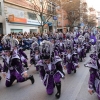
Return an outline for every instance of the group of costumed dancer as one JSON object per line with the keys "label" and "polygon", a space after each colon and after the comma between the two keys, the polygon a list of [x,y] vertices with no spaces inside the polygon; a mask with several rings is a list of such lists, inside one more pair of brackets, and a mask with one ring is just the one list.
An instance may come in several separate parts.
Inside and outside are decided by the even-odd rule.
{"label": "group of costumed dancer", "polygon": [[[76,34],[70,33],[66,33],[66,38],[63,38],[63,34],[61,33],[56,33],[52,34],[52,36],[48,41],[48,35],[46,34],[43,35],[43,40],[39,45],[37,38],[35,37],[31,38],[33,39],[33,42],[30,48],[30,64],[35,66],[36,70],[37,71],[38,71],[40,75],[44,85],[46,87],[46,91],[48,95],[52,95],[56,86],[57,92],[55,95],[56,98],[59,99],[61,95],[61,78],[64,79],[65,75],[64,71],[62,70],[66,69],[67,72],[65,73],[71,74],[72,72],[75,73],[79,67],[79,62],[82,62],[91,49],[91,45],[95,45],[96,43],[96,38],[93,33],[89,34],[86,30],[86,32],[79,32]],[[1,71],[4,77],[6,76],[6,84],[5,82],[6,87],[10,87],[16,79],[18,83],[19,82],[23,82],[29,80],[30,80],[33,85],[34,81],[35,81],[33,75],[28,75],[27,72],[28,68],[29,70],[28,63],[28,58],[21,47],[21,43],[15,38],[9,37],[9,35],[5,35],[2,40],[2,44],[3,48],[2,54],[3,64],[0,64]],[[99,65],[100,67],[99,60],[100,56],[99,52],[94,52],[94,53],[90,55],[91,59],[91,61],[84,66],[90,66],[90,71],[89,88],[89,92],[92,94],[94,91],[97,92],[99,98],[100,98],[99,85],[100,84],[99,79]],[[98,44],[99,46],[99,41]]]}

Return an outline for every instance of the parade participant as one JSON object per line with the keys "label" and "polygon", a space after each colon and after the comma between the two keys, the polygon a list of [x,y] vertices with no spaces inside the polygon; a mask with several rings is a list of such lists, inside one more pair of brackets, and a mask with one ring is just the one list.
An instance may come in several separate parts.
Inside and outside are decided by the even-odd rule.
{"label": "parade participant", "polygon": [[64,66],[66,70],[67,68],[67,73],[70,74],[71,74],[71,73],[73,70],[75,74],[76,72],[76,68],[79,67],[78,63],[78,59],[76,58],[79,58],[75,55],[78,54],[74,52],[74,54],[70,46],[66,48],[67,50],[66,54],[64,56]]}
{"label": "parade participant", "polygon": [[66,35],[66,39],[70,39],[70,32],[67,32]]}
{"label": "parade participant", "polygon": [[89,33],[85,33],[84,35],[85,39],[88,38],[86,39],[90,39],[90,37]]}
{"label": "parade participant", "polygon": [[63,44],[65,44],[65,48],[70,47],[71,47],[72,51],[73,50],[74,42],[72,39],[67,39],[65,43]]}
{"label": "parade participant", "polygon": [[77,52],[79,56],[79,61],[83,62],[82,61],[82,60],[84,52],[84,48],[81,47],[83,47],[83,43],[85,39],[84,36],[80,35],[78,38],[78,45]]}
{"label": "parade participant", "polygon": [[78,47],[77,50],[79,61],[82,62],[83,55],[81,43],[78,43]]}
{"label": "parade participant", "polygon": [[27,62],[28,58],[26,54],[24,52],[21,47],[19,49],[18,47],[18,52],[17,52],[21,60],[24,67],[24,69],[25,67],[27,71],[29,68],[28,67],[28,63]]}
{"label": "parade participant", "polygon": [[38,38],[38,45],[39,43],[39,46],[42,41],[42,37],[40,33],[39,32],[38,36],[37,40]]}
{"label": "parade participant", "polygon": [[[8,46],[4,48],[5,55],[3,59],[3,64],[4,62],[3,69],[3,73],[2,71],[4,78],[6,75],[6,85],[5,83],[6,87],[10,87],[16,79],[18,83],[19,82],[23,82],[29,80],[31,80],[32,85],[34,83],[34,79],[32,75],[28,76],[27,71],[24,71],[24,69],[21,61],[19,55],[18,57],[17,53],[15,53],[12,51],[10,50],[12,50],[10,45],[10,47],[8,47]],[[13,44],[11,42],[10,40],[10,44]]]}
{"label": "parade participant", "polygon": [[84,35],[85,39],[84,44],[84,48],[86,49],[86,53],[88,53],[91,49],[91,43],[90,39],[91,41],[89,33],[85,33]]}
{"label": "parade participant", "polygon": [[31,47],[30,58],[30,62],[31,66],[33,63],[36,68],[36,71],[38,71],[37,67],[35,66],[40,59],[40,53],[39,46],[37,42],[34,42]]}
{"label": "parade participant", "polygon": [[89,86],[88,91],[91,95],[95,92],[96,92],[99,99],[100,100],[100,91],[99,93],[100,89],[100,40],[98,39],[96,44],[98,44],[94,47],[94,51],[90,56],[91,59],[90,60],[86,65],[85,63],[85,67],[89,67],[90,68],[90,72],[89,83],[88,82]]}
{"label": "parade participant", "polygon": [[92,45],[95,45],[96,43],[96,36],[94,35],[95,34],[91,32],[91,36],[90,37]]}
{"label": "parade participant", "polygon": [[59,56],[62,58],[61,54],[63,53],[65,49],[64,46],[63,37],[62,39],[60,36],[58,45],[59,47]]}
{"label": "parade participant", "polygon": [[60,51],[59,46],[60,45],[56,44],[54,46],[54,54],[55,56],[59,56],[60,55]]}
{"label": "parade participant", "polygon": [[56,85],[57,91],[56,95],[55,95],[57,99],[60,98],[61,92],[61,81],[60,79],[64,77],[64,74],[63,69],[61,64],[61,60],[62,61],[60,57],[56,56],[54,56],[52,55],[53,51],[53,49],[51,43],[49,41],[45,41],[43,45],[41,46],[43,46],[41,50],[41,55],[42,53],[41,59],[37,64],[36,66],[39,68],[41,79],[42,79],[44,84],[46,88],[47,93],[48,95],[52,95],[54,91],[54,88]]}
{"label": "parade participant", "polygon": [[[32,43],[37,42],[38,42],[38,39],[36,37],[32,37]],[[32,44],[31,43],[31,45],[32,45]]]}
{"label": "parade participant", "polygon": [[86,53],[90,53],[89,52],[91,49],[91,44],[89,39],[87,38],[85,38],[85,41],[84,41],[86,49]]}
{"label": "parade participant", "polygon": [[[0,72],[2,72],[2,65],[0,63]],[[0,77],[0,81],[2,79],[1,75]]]}
{"label": "parade participant", "polygon": [[82,61],[82,59],[86,57],[86,53],[87,47],[86,46],[85,37],[82,35],[81,34],[78,38],[78,47],[77,52],[79,55],[79,61],[83,62]]}
{"label": "parade participant", "polygon": [[58,41],[56,39],[57,35],[53,34],[52,38],[50,42],[52,43],[52,46],[54,50],[54,56],[59,56],[60,52]]}
{"label": "parade participant", "polygon": [[4,48],[8,46],[8,47],[11,46],[10,43],[10,39],[9,35],[5,35],[2,39],[2,41],[1,39],[3,46],[2,44],[3,48]]}
{"label": "parade participant", "polygon": [[64,34],[60,33],[58,35],[58,41],[56,41],[56,44],[59,48],[59,55],[62,59],[62,53],[63,53],[65,49],[64,46],[63,35]]}
{"label": "parade participant", "polygon": [[80,35],[80,33],[79,29],[76,33],[76,34],[77,39]]}
{"label": "parade participant", "polygon": [[29,41],[28,34],[27,37],[26,35],[24,39],[23,37],[23,49],[25,50],[29,50],[31,46],[30,39]]}
{"label": "parade participant", "polygon": [[11,38],[11,47],[13,55],[14,54],[16,54],[20,57],[20,61],[21,60],[24,67],[24,69],[25,67],[27,71],[29,69],[28,66],[27,62],[28,58],[27,56],[23,51],[21,47],[19,47],[19,41],[17,39],[13,38],[12,40]]}
{"label": "parade participant", "polygon": [[43,41],[44,40],[48,40],[48,34],[44,33],[42,36]]}
{"label": "parade participant", "polygon": [[99,86],[100,88],[100,81],[99,83],[100,79],[100,70],[99,72],[100,68],[100,54],[99,52],[98,57],[94,51],[94,53],[90,55],[91,60],[86,64],[85,63],[85,67],[89,67],[90,69],[90,73],[89,84],[88,82],[89,86],[88,91],[91,95],[95,92],[97,93],[99,100],[100,100],[100,91],[99,93],[100,89]]}

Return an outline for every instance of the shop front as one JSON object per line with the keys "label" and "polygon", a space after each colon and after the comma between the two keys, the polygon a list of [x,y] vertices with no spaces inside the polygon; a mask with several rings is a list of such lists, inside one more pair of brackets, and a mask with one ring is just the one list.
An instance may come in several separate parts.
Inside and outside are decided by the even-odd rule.
{"label": "shop front", "polygon": [[21,32],[22,33],[27,32],[27,33],[31,32],[35,32],[35,33],[39,32],[38,26],[39,28],[40,24],[37,20],[31,20],[23,18],[18,18],[13,15],[9,15],[8,20],[6,23],[6,34],[8,34],[12,32],[17,33]]}

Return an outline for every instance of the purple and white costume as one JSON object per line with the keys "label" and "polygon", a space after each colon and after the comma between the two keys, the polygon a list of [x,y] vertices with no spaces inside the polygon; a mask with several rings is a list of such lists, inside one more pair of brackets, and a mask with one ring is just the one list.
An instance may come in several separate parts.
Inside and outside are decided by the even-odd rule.
{"label": "purple and white costume", "polygon": [[[61,62],[62,61],[60,57],[56,56],[53,55],[52,46],[51,48],[51,43],[47,41],[45,41],[43,45],[41,59],[36,65],[36,67],[38,67],[40,74],[42,80],[44,85],[45,85],[47,93],[47,94],[51,95],[54,91],[54,87],[56,86],[57,90],[57,92],[55,96],[58,98],[60,98],[61,90],[61,78],[65,77],[64,76],[64,74]],[[47,60],[51,61],[48,63],[46,63]]]}
{"label": "purple and white costume", "polygon": [[[30,81],[31,79],[32,85],[34,83],[34,79],[33,76],[30,76],[26,78],[23,77],[23,74],[27,72],[23,70],[25,69],[24,68],[20,59],[20,58],[16,52],[15,54],[12,50],[11,52],[11,47],[12,46],[13,48],[15,46],[14,42],[13,44],[12,43],[12,41],[15,41],[12,39],[11,38],[10,45],[11,43],[12,45],[11,45],[9,48],[8,46],[4,48],[4,52],[2,58],[3,56],[3,61],[4,65],[3,66],[2,73],[7,73],[6,81],[5,85],[7,86],[5,87],[10,87],[16,79],[18,83],[19,82],[23,82],[29,79]],[[6,42],[6,39],[5,40]]]}
{"label": "purple and white costume", "polygon": [[[92,91],[97,93],[97,96],[98,96],[99,100],[100,100],[100,53],[97,58],[97,56],[96,53],[94,53],[90,55],[91,59],[87,64],[85,64],[85,66],[90,68],[90,77],[89,77],[89,82],[88,83],[89,84],[89,87],[88,90],[92,90]],[[98,59],[99,58],[99,59]]]}
{"label": "purple and white costume", "polygon": [[67,71],[68,75],[69,73],[70,75],[73,70],[75,74],[76,73],[76,69],[78,66],[78,60],[77,53],[76,52],[72,53],[73,52],[68,53],[68,51],[64,56],[64,66],[66,66]]}

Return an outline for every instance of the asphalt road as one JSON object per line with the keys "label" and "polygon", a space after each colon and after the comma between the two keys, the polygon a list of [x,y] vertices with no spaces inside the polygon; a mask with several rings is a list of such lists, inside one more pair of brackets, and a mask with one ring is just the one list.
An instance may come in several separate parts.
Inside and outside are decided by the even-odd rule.
{"label": "asphalt road", "polygon": [[[34,66],[31,66],[28,72],[29,74],[33,74],[33,75],[35,79],[35,83],[32,85],[30,81],[28,81],[21,83],[16,83],[16,80],[14,83],[12,86],[13,87],[6,88],[5,85],[5,80],[3,77],[0,83],[0,100],[56,100],[55,95],[56,91],[56,87],[54,93],[54,94],[50,96],[48,95],[47,94],[45,88],[42,83],[41,79],[39,75],[35,70]],[[62,79],[62,87],[61,98],[58,100],[98,100],[96,94],[93,94],[92,96],[87,92],[88,86],[89,73],[89,69],[84,67],[84,63],[86,63],[89,59],[88,55],[90,54],[87,54],[87,56],[84,60],[83,62],[79,63],[80,66],[81,67],[77,69],[77,73],[73,73],[70,75],[68,75],[66,70],[64,70],[65,74],[66,72],[65,79]],[[26,51],[26,52],[29,57],[29,51]],[[1,63],[1,59],[0,61]]]}

